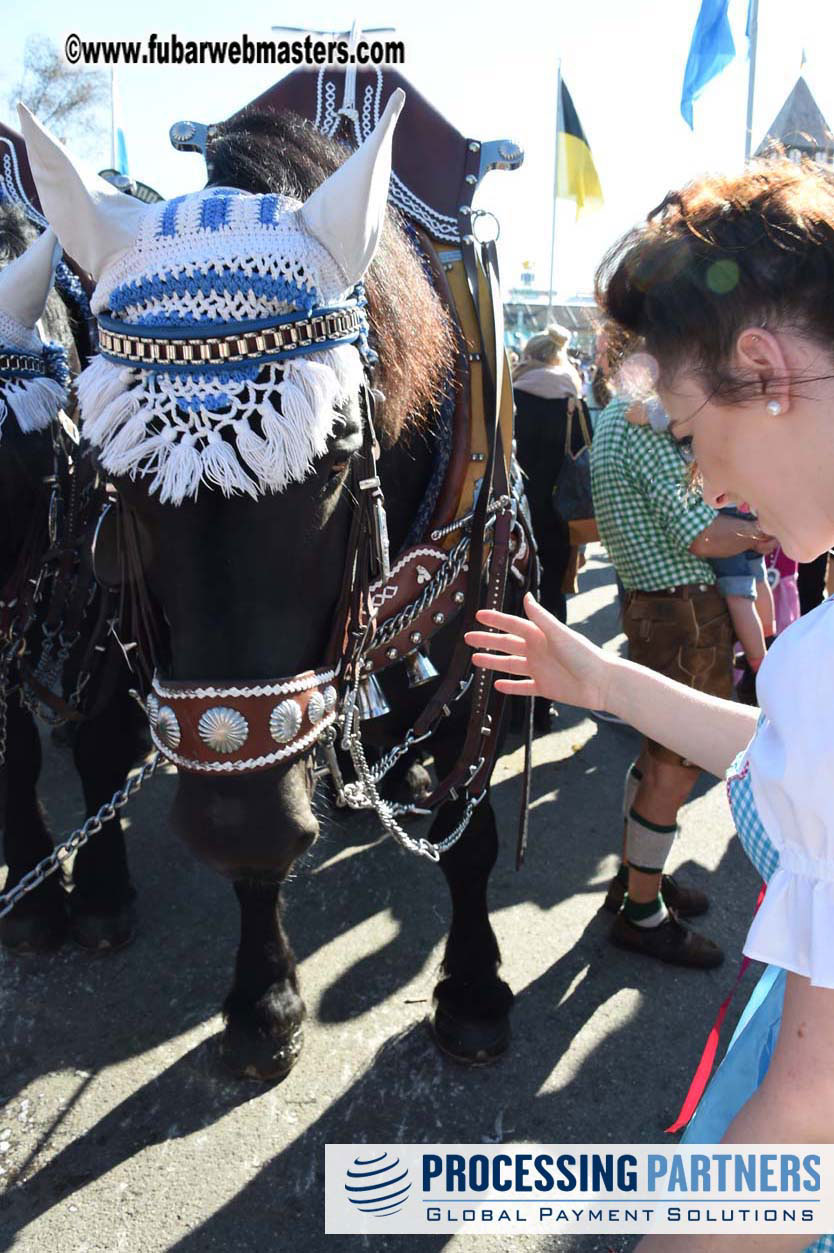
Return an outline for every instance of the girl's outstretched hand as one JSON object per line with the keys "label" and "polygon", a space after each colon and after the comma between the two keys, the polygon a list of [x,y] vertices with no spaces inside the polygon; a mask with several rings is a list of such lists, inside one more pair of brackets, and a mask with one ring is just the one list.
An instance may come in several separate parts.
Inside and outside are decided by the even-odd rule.
{"label": "girl's outstretched hand", "polygon": [[521,678],[502,678],[496,681],[496,689],[511,695],[534,695],[593,710],[606,710],[609,682],[616,660],[575,632],[560,623],[528,594],[523,601],[527,619],[491,610],[480,610],[477,615],[478,621],[493,631],[468,631],[465,642],[479,651],[473,657],[474,664],[484,668],[502,671]]}

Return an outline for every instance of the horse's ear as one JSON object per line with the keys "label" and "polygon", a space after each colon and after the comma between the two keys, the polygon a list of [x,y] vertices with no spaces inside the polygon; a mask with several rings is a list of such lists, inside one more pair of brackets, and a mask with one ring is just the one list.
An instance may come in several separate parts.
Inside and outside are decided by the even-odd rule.
{"label": "horse's ear", "polygon": [[114,188],[90,169],[72,159],[61,143],[48,133],[24,105],[18,104],[18,111],[30,165],[44,214],[57,235],[66,254],[97,280],[108,264],[134,244],[142,220],[149,210],[142,202]]}
{"label": "horse's ear", "polygon": [[33,329],[42,315],[54,278],[55,269],[61,256],[61,248],[52,230],[47,228],[24,252],[6,265],[0,272],[0,310],[25,328]]}
{"label": "horse's ear", "polygon": [[309,196],[301,211],[302,220],[307,229],[324,245],[344,274],[347,287],[351,287],[361,280],[372,260],[378,244],[384,219],[390,179],[393,131],[405,100],[405,92],[398,88],[394,91],[376,128],[360,147]]}

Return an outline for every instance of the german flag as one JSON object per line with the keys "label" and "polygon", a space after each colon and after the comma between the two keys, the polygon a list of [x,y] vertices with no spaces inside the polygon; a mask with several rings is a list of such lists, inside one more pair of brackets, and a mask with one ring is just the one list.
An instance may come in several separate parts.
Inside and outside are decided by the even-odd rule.
{"label": "german flag", "polygon": [[560,82],[557,123],[557,175],[556,184],[558,197],[575,199],[577,219],[585,207],[598,208],[603,202],[602,189],[587,139],[579,119],[568,88],[562,78]]}

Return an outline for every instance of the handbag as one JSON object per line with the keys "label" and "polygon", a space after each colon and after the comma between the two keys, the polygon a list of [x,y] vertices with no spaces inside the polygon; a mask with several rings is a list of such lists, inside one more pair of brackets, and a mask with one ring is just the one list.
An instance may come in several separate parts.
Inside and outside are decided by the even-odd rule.
{"label": "handbag", "polygon": [[591,488],[590,460],[591,430],[584,402],[577,402],[572,398],[568,406],[566,422],[565,456],[554,486],[554,504],[559,514],[568,523],[586,522],[595,518]]}

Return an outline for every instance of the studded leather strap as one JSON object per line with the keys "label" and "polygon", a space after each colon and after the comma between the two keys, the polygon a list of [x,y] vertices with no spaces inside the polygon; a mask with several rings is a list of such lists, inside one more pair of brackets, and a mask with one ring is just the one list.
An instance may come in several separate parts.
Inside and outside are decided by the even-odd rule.
{"label": "studded leather strap", "polygon": [[174,682],[154,678],[147,704],[151,734],[155,746],[174,764],[185,771],[228,774],[257,771],[292,761],[308,752],[322,731],[335,720],[337,699],[336,669],[320,669],[284,679],[255,684]]}
{"label": "studded leather strap", "polygon": [[247,332],[215,336],[169,337],[136,333],[133,327],[117,328],[99,323],[99,345],[102,355],[111,360],[128,365],[177,367],[191,369],[196,365],[220,365],[290,356],[307,350],[351,342],[360,335],[363,320],[358,309],[345,308],[322,312],[309,318],[286,321]]}

